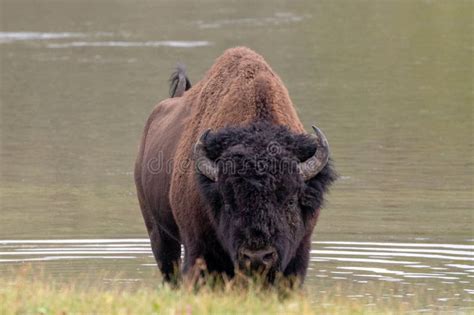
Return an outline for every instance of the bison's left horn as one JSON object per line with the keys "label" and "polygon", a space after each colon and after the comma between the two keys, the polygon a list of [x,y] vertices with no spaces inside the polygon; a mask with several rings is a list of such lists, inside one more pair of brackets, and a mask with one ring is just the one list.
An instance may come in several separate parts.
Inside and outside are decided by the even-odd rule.
{"label": "bison's left horn", "polygon": [[299,163],[299,170],[305,182],[318,174],[326,165],[328,161],[329,157],[329,146],[327,140],[325,136],[319,128],[312,126],[315,133],[315,137],[317,145],[316,153],[310,158],[303,162]]}
{"label": "bison's left horn", "polygon": [[201,136],[194,146],[194,158],[197,171],[203,175],[207,177],[213,181],[217,181],[218,169],[216,163],[209,159],[206,154],[205,150],[204,145],[205,140],[211,129],[207,129]]}

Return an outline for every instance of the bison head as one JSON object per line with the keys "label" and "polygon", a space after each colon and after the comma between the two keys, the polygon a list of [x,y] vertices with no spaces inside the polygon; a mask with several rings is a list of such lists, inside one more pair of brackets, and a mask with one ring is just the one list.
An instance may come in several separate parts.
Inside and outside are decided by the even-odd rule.
{"label": "bison head", "polygon": [[246,271],[284,272],[293,258],[304,237],[310,235],[323,201],[323,194],[336,176],[328,161],[328,147],[325,136],[315,127],[316,135],[296,134],[285,127],[262,123],[255,123],[245,127],[234,127],[224,128],[214,133],[207,131],[201,136],[193,149],[200,189],[209,207],[209,217],[215,228],[218,240],[233,262],[236,269]]}

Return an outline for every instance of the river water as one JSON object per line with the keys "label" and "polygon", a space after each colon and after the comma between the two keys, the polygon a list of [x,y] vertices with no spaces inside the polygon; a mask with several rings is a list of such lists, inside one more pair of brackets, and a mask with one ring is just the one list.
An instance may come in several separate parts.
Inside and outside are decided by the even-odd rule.
{"label": "river water", "polygon": [[[435,302],[442,306],[449,299],[462,309],[474,306],[473,93],[472,1],[259,1],[154,1],[63,1],[1,0],[0,48],[1,60],[0,173],[0,271],[4,272],[28,262],[42,267],[53,275],[64,276],[99,271],[123,272],[130,281],[145,281],[155,269],[135,195],[132,168],[144,122],[155,104],[167,96],[169,75],[177,62],[185,62],[192,82],[196,82],[226,48],[244,44],[261,53],[284,81],[306,128],[316,123],[328,137],[340,179],[334,187],[315,233],[307,285],[316,293],[331,285],[347,286],[386,282],[393,288],[418,287],[440,293]],[[395,293],[386,297],[399,298]]]}

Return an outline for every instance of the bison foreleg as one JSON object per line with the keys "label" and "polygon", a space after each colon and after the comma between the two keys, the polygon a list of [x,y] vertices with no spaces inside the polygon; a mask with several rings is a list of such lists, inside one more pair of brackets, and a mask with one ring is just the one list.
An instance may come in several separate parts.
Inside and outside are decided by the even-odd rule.
{"label": "bison foreleg", "polygon": [[294,258],[290,262],[284,272],[284,276],[291,281],[302,285],[305,277],[309,261],[310,253],[311,239],[311,235],[305,237],[301,243],[297,250]]}
{"label": "bison foreleg", "polygon": [[181,246],[179,242],[165,231],[163,229],[156,227],[151,231],[150,236],[152,250],[156,261],[165,281],[172,283],[177,283],[179,279],[179,270],[181,251]]}

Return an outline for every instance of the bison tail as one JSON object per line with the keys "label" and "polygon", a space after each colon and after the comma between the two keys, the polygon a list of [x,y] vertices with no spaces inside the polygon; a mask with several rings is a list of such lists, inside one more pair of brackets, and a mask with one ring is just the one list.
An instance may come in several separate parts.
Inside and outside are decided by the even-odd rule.
{"label": "bison tail", "polygon": [[170,88],[169,92],[171,97],[179,97],[183,95],[185,91],[189,90],[191,87],[191,83],[189,79],[186,74],[185,67],[183,64],[178,64],[176,68],[175,72],[173,72],[170,78]]}

